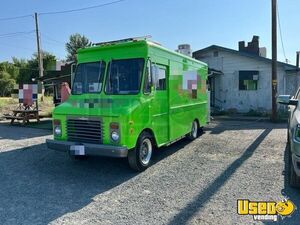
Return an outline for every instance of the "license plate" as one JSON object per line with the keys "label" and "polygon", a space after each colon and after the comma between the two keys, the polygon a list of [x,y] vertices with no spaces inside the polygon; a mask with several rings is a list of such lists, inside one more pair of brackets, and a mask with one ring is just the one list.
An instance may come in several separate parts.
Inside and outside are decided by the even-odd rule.
{"label": "license plate", "polygon": [[85,146],[83,145],[74,145],[70,147],[71,154],[74,155],[85,155]]}

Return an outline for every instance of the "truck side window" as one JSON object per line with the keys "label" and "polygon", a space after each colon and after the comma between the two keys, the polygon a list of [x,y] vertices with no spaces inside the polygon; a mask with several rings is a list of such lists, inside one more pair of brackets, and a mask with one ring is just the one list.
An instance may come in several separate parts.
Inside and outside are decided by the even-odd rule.
{"label": "truck side window", "polygon": [[151,93],[152,76],[151,67],[151,62],[152,61],[148,60],[147,65],[146,72],[145,70],[144,85],[144,94],[148,94]]}
{"label": "truck side window", "polygon": [[154,65],[152,70],[154,71],[155,77],[155,84],[156,90],[166,90],[166,68],[163,68],[156,65]]}

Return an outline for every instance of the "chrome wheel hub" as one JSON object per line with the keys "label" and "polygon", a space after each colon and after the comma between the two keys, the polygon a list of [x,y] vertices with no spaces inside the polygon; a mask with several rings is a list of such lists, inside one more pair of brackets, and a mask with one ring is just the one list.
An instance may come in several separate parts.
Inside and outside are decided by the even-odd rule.
{"label": "chrome wheel hub", "polygon": [[197,135],[198,125],[196,121],[194,121],[192,127],[192,134],[193,138],[197,138]]}
{"label": "chrome wheel hub", "polygon": [[140,147],[140,159],[143,165],[147,165],[150,161],[152,153],[152,145],[151,141],[147,138],[145,139],[144,139]]}

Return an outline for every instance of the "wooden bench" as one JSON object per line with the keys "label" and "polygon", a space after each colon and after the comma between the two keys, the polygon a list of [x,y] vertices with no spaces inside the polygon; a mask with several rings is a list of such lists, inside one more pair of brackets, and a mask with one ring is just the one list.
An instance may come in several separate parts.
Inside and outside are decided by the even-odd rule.
{"label": "wooden bench", "polygon": [[38,106],[38,85],[36,84],[20,84],[19,87],[19,95],[18,93],[19,101],[19,106],[14,110],[12,110],[12,112],[13,113],[4,115],[3,118],[9,119],[11,120],[11,124],[13,124],[15,120],[22,120],[22,124],[28,123],[30,119],[35,119],[39,122],[40,122]]}
{"label": "wooden bench", "polygon": [[11,115],[4,115],[3,117],[11,120],[11,124],[13,124],[15,120],[22,120],[22,124],[28,123],[30,119],[35,119],[39,122],[40,122],[39,113],[40,110],[30,109],[15,109],[17,110],[13,110],[13,114]]}

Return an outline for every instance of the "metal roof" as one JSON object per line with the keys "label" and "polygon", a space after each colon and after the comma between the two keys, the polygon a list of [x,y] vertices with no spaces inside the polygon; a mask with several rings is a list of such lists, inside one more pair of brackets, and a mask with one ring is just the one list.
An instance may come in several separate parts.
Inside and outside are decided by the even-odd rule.
{"label": "metal roof", "polygon": [[[232,49],[216,45],[211,45],[211,46],[201,49],[197,51],[193,52],[193,57],[197,57],[198,54],[201,54],[211,50],[216,50],[228,52],[234,54],[241,56],[248,57],[257,60],[262,61],[268,63],[272,63],[272,60],[268,58],[245,52],[239,51]],[[293,71],[294,70],[298,71],[300,69],[294,65],[278,61],[278,65],[283,66],[285,70],[289,70]]]}

